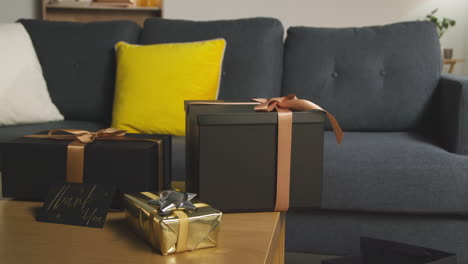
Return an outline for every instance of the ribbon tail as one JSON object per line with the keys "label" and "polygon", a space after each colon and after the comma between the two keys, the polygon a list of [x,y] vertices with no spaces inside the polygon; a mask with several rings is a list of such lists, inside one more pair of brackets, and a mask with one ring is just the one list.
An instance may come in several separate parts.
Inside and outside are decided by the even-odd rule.
{"label": "ribbon tail", "polygon": [[328,112],[326,112],[327,117],[329,120],[335,135],[338,144],[341,144],[344,134],[338,122],[334,116]]}
{"label": "ribbon tail", "polygon": [[55,134],[56,133],[60,132],[64,132],[69,133],[74,135],[85,134],[90,134],[92,133],[86,130],[70,129],[53,129],[48,132],[48,135],[51,136]]}
{"label": "ribbon tail", "polygon": [[265,103],[269,100],[265,98],[254,98],[250,100],[252,100],[252,101],[260,103]]}

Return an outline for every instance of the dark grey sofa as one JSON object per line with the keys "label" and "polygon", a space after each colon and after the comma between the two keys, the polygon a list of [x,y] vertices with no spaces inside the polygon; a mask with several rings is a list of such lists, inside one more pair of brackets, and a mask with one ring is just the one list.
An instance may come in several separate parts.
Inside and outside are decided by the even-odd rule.
{"label": "dark grey sofa", "polygon": [[[62,122],[5,127],[0,127],[0,143],[29,133],[56,128],[74,128],[95,130],[106,127],[110,124],[115,72],[113,46],[117,40],[143,44],[200,40],[221,37],[226,38],[228,44],[223,68],[220,98],[244,100],[255,97],[270,97],[295,93],[301,98],[312,100],[336,115],[346,132],[343,145],[337,146],[331,132],[325,132],[325,152],[323,209],[304,212],[288,212],[286,250],[296,252],[347,255],[358,252],[359,236],[368,236],[423,245],[457,253],[461,263],[468,263],[468,198],[468,133],[467,96],[468,78],[441,75],[440,49],[436,31],[432,24],[425,22],[411,22],[375,27],[338,29],[294,27],[289,29],[285,42],[282,24],[277,19],[257,18],[230,21],[195,22],[175,20],[152,19],[147,21],[143,29],[130,22],[112,22],[83,24],[21,20],[30,34],[42,65],[52,98],[67,120]],[[184,138],[174,138],[173,143],[173,175],[176,180],[183,180],[185,161]]]}

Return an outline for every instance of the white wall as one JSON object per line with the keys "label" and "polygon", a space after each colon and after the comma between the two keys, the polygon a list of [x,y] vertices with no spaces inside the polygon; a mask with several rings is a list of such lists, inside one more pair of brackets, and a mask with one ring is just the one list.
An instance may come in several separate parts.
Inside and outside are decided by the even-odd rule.
{"label": "white wall", "polygon": [[[164,0],[165,18],[173,18],[203,20],[237,18],[259,16],[268,16],[275,17],[281,20],[286,28],[295,25],[326,27],[345,27],[386,24],[400,21],[415,20],[423,17],[435,8],[439,8],[438,15],[456,19],[458,24],[447,33],[441,41],[443,47],[454,48],[454,56],[458,58],[468,58],[468,0],[324,0],[195,0]],[[457,63],[456,74],[464,73],[468,75],[468,67]]]}
{"label": "white wall", "polygon": [[0,0],[1,3],[0,8],[0,23],[5,23],[14,22],[20,18],[38,18],[39,14],[40,0]]}

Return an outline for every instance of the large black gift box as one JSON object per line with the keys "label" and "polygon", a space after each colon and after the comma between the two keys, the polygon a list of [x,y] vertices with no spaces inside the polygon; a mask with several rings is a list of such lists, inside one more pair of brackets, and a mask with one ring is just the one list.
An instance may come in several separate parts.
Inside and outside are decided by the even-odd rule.
{"label": "large black gift box", "polygon": [[365,237],[362,237],[360,241],[360,246],[361,256],[353,257],[347,257],[325,260],[321,262],[325,264],[397,264],[456,264],[457,260],[456,255],[452,253],[437,250],[418,246],[395,242]]}
{"label": "large black gift box", "polygon": [[[186,182],[188,191],[198,193],[200,199],[225,212],[272,211],[275,207],[277,170],[278,114],[274,112],[255,112],[254,105],[211,105],[193,104],[186,102],[187,117],[186,144],[187,176]],[[293,113],[292,147],[290,185],[290,209],[317,208],[321,206],[322,188],[323,154],[323,139],[325,115],[322,111],[313,110]]]}
{"label": "large black gift box", "polygon": [[[97,140],[85,146],[84,155],[83,182],[93,184],[111,184],[116,185],[119,192],[112,206],[117,209],[121,207],[120,197],[122,192],[129,193],[145,191],[157,191],[165,188],[169,185],[171,176],[171,137],[164,135],[126,134],[125,137],[144,139],[159,139],[160,143],[144,141]],[[23,200],[44,200],[50,187],[54,183],[64,182],[66,175],[67,146],[74,140],[32,138],[22,137],[2,144],[2,178],[3,196]]]}

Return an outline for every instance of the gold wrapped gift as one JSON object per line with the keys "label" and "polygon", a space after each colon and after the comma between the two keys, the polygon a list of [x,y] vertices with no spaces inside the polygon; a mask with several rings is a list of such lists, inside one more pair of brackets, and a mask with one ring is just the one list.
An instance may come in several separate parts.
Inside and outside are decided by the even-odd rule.
{"label": "gold wrapped gift", "polygon": [[192,211],[176,210],[167,215],[162,215],[158,214],[159,207],[148,203],[150,200],[159,199],[155,193],[145,192],[134,194],[125,194],[124,199],[124,207],[126,216],[131,226],[148,242],[155,248],[159,249],[164,256],[176,252],[182,252],[205,248],[216,247],[221,221],[222,213],[218,210],[204,203],[194,203],[196,210]]}

